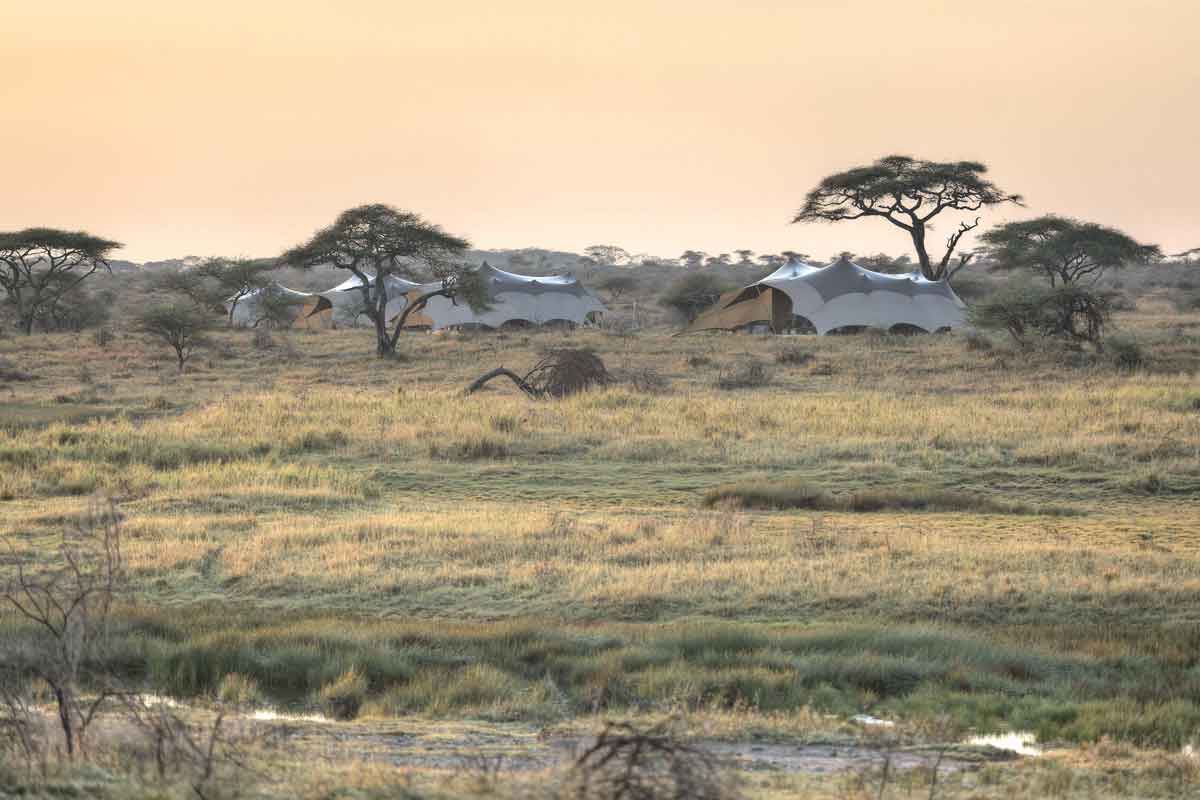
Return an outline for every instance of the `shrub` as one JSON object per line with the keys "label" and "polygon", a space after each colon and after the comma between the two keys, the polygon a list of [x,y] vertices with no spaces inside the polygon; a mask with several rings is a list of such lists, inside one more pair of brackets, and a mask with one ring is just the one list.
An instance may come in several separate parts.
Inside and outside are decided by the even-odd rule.
{"label": "shrub", "polygon": [[967,314],[970,323],[985,330],[1006,330],[1017,342],[1024,342],[1029,334],[1045,337],[1059,337],[1095,343],[1099,342],[1105,325],[1111,316],[1113,293],[1096,291],[1075,285],[1048,288],[1028,286],[1014,287],[999,293],[986,302],[972,307]]}
{"label": "shrub", "polygon": [[1200,311],[1200,291],[1180,291],[1171,293],[1171,299],[1177,310],[1181,312],[1191,312]]}
{"label": "shrub", "polygon": [[368,687],[368,680],[355,669],[349,669],[334,681],[323,687],[318,694],[319,704],[326,715],[339,720],[351,720],[356,717],[365,699]]}
{"label": "shrub", "polygon": [[1131,337],[1124,336],[1120,337],[1114,336],[1105,341],[1106,349],[1115,366],[1120,369],[1135,369],[1143,365],[1145,361],[1144,353],[1139,343]]}
{"label": "shrub", "polygon": [[710,366],[714,363],[712,358],[706,355],[700,354],[688,356],[685,363],[688,367],[693,368],[705,367]]}
{"label": "shrub", "polygon": [[775,354],[775,359],[776,363],[784,365],[793,365],[797,366],[807,364],[815,358],[813,354],[793,345],[782,349]]}
{"label": "shrub", "polygon": [[724,390],[732,390],[746,388],[760,388],[771,383],[771,375],[764,365],[756,361],[747,361],[730,373],[722,372],[717,381],[717,388]]}
{"label": "shrub", "polygon": [[990,339],[986,336],[976,331],[968,331],[965,338],[967,349],[971,351],[982,352],[992,351],[993,345]]}
{"label": "shrub", "polygon": [[670,387],[670,380],[654,369],[646,367],[630,370],[627,374],[627,381],[637,392],[660,393],[667,391]]}
{"label": "shrub", "polygon": [[678,312],[690,323],[703,311],[714,304],[729,287],[727,283],[716,276],[704,273],[693,273],[684,277],[672,285],[659,300],[660,304]]}

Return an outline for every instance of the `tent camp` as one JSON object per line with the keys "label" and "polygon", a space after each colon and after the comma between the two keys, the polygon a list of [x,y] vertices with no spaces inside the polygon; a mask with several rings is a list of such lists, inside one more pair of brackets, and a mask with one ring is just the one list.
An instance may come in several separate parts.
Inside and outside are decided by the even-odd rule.
{"label": "tent camp", "polygon": [[766,328],[777,333],[789,330],[814,330],[819,334],[872,327],[895,331],[916,331],[933,332],[962,325],[965,306],[946,281],[929,281],[918,272],[901,275],[890,275],[873,272],[853,263],[845,256],[820,269],[794,260],[754,284],[723,295],[715,305],[698,316],[685,332]]}
{"label": "tent camp", "polygon": [[[356,275],[340,284],[320,294],[331,303],[333,321],[338,325],[344,327],[370,324],[370,320],[363,314],[364,300],[361,289],[362,283]],[[421,284],[390,275],[385,278],[384,284],[388,294],[387,315],[389,319],[400,313],[407,305],[407,292],[420,288]],[[374,284],[375,276],[368,274],[368,280]]]}
{"label": "tent camp", "polygon": [[272,283],[239,299],[231,297],[224,302],[227,314],[232,307],[231,324],[240,327],[256,327],[261,323],[282,324],[304,329],[319,330],[333,328],[332,307],[329,301],[320,295],[293,290],[276,283]]}
{"label": "tent camp", "polygon": [[[406,320],[405,327],[427,327],[434,330],[463,326],[479,326],[493,328],[514,324],[542,325],[556,323],[579,325],[589,321],[592,315],[606,312],[605,306],[572,275],[524,276],[497,269],[484,262],[479,270],[488,292],[490,308],[476,312],[461,300],[454,302],[444,297],[432,297],[426,306]],[[408,296],[412,300],[437,287],[437,283],[410,290]]]}

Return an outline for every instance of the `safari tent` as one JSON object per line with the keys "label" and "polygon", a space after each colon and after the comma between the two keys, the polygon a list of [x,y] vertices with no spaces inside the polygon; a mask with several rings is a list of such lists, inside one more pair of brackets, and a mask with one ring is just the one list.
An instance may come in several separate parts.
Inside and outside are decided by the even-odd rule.
{"label": "safari tent", "polygon": [[231,324],[240,327],[255,327],[265,323],[315,330],[333,328],[332,307],[329,301],[320,295],[293,290],[274,282],[237,299],[232,296],[225,301],[226,313],[232,308]]}
{"label": "safari tent", "polygon": [[[555,323],[582,325],[607,309],[574,275],[526,276],[500,270],[484,262],[479,270],[488,292],[490,308],[476,312],[461,300],[455,302],[441,296],[430,299],[424,308],[410,316],[405,327],[427,327],[433,331],[456,327],[479,327],[496,328],[516,324],[539,326]],[[413,300],[436,287],[437,283],[409,290],[408,297]]]}
{"label": "safari tent", "polygon": [[918,272],[901,275],[887,275],[868,270],[843,257],[821,269],[795,260],[754,284],[722,296],[715,305],[697,317],[685,332],[722,329],[733,330],[764,326],[777,333],[790,329],[809,329],[821,334],[870,327],[897,330],[933,332],[963,325],[965,305],[946,281],[929,281]]}
{"label": "safari tent", "polygon": [[[370,324],[369,319],[363,314],[364,300],[361,288],[363,284],[356,275],[321,294],[332,306],[332,319],[338,325],[344,327]],[[384,285],[388,293],[387,315],[389,319],[400,313],[406,306],[408,292],[420,288],[420,284],[390,275],[385,278]],[[372,284],[375,280],[375,276],[367,275],[368,279]]]}

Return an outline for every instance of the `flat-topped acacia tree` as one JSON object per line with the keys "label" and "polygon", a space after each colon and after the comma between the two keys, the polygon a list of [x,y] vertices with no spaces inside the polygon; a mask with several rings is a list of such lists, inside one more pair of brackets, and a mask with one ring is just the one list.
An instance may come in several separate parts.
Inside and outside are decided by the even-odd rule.
{"label": "flat-topped acacia tree", "polygon": [[50,315],[64,298],[98,270],[111,271],[107,258],[112,251],[121,247],[120,243],[86,233],[48,228],[32,228],[19,231],[0,233],[0,285],[7,293],[9,302],[15,307],[19,327],[27,334],[31,333],[35,322]]}
{"label": "flat-topped acacia tree", "polygon": [[1127,264],[1145,263],[1161,257],[1161,250],[1155,245],[1141,244],[1120,230],[1093,223],[1055,215],[1046,215],[1030,220],[1006,223],[984,233],[981,238],[997,268],[1006,270],[1029,269],[1047,278],[1052,287],[1073,285],[1086,280],[1096,281],[1109,269],[1117,269]]}
{"label": "flat-topped acacia tree", "polygon": [[[450,234],[416,214],[383,204],[371,204],[351,208],[341,213],[332,225],[318,231],[305,243],[285,252],[280,259],[282,263],[300,268],[328,265],[350,272],[358,279],[363,301],[363,312],[373,323],[377,341],[376,353],[380,358],[394,356],[401,331],[408,316],[423,308],[432,297],[443,296],[454,302],[462,301],[477,309],[487,306],[486,290],[475,271],[468,268],[459,261],[469,246],[468,240]],[[388,321],[387,314],[389,276],[429,285],[422,294],[412,299],[394,321]]]}
{"label": "flat-topped acacia tree", "polygon": [[941,162],[925,161],[902,155],[884,157],[869,166],[856,167],[824,178],[806,197],[803,205],[791,222],[836,221],[878,217],[907,232],[913,244],[922,274],[929,280],[949,279],[970,261],[971,254],[961,255],[957,264],[951,266],[951,259],[962,237],[980,224],[978,216],[973,222],[963,222],[948,238],[944,254],[936,263],[930,256],[926,242],[932,220],[944,211],[972,212],[1004,203],[1021,203],[1021,197],[1001,190],[985,177],[987,166],[974,161]]}

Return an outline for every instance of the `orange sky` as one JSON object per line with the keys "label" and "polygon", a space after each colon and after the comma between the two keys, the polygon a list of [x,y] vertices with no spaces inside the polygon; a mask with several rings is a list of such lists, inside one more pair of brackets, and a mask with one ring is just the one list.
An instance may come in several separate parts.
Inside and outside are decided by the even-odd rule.
{"label": "orange sky", "polygon": [[786,224],[805,193],[822,175],[897,151],[932,159],[984,159],[1001,187],[1027,195],[1029,208],[990,214],[987,223],[1051,210],[1117,226],[1170,252],[1200,245],[1195,188],[1200,180],[1200,1],[922,0],[906,3],[749,0],[738,2],[513,0],[503,3],[390,0],[211,0],[189,4],[152,0],[4,0],[0,15],[0,144],[7,181],[0,198],[0,230],[41,224],[89,230],[127,242],[122,257],[138,260],[197,255],[268,255],[297,242],[349,205],[382,201],[417,211],[482,247],[538,246],[577,250],[601,242],[673,257],[684,249],[830,252],[908,251],[903,234],[880,221],[798,226]]}

